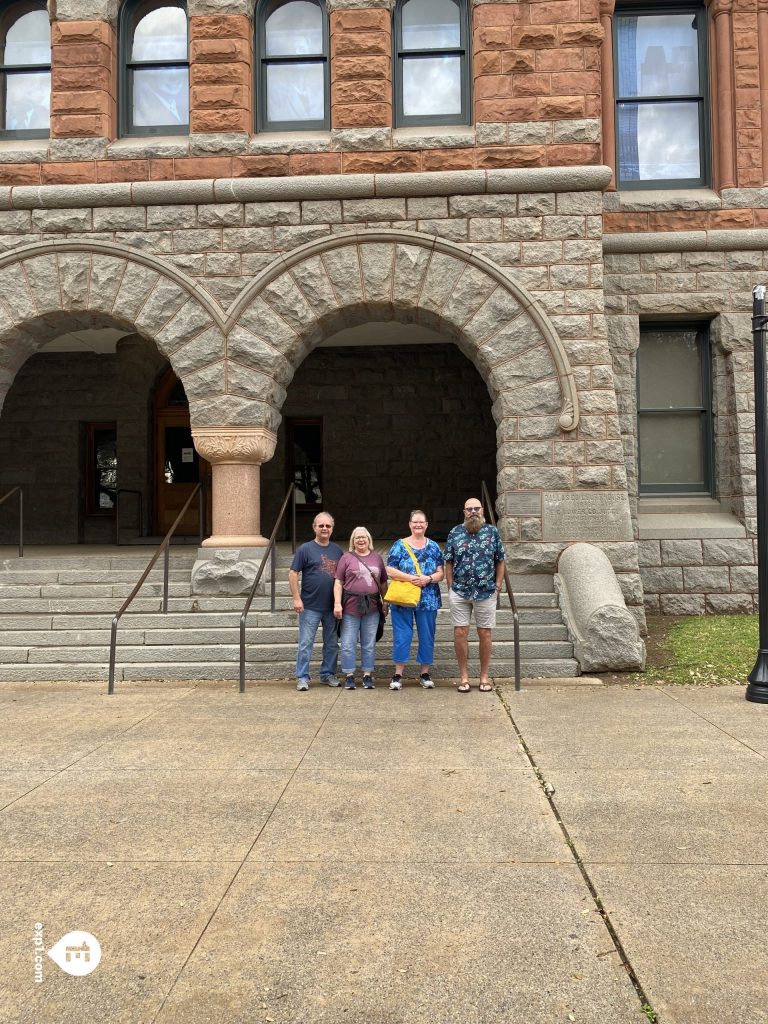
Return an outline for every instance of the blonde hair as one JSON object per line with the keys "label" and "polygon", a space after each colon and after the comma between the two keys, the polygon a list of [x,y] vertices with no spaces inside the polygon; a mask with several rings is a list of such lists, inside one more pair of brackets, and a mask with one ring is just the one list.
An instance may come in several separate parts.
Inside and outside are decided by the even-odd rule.
{"label": "blonde hair", "polygon": [[373,551],[373,541],[370,533],[365,527],[359,526],[354,528],[350,536],[348,549],[350,552],[354,550],[354,541],[357,535],[363,535],[367,538],[369,547],[369,552]]}

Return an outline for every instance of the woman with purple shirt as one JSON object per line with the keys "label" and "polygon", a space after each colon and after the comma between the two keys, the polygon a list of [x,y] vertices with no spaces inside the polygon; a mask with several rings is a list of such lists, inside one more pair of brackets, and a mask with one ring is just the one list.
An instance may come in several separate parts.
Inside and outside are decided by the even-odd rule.
{"label": "woman with purple shirt", "polygon": [[342,556],[336,568],[334,587],[334,616],[341,621],[341,659],[342,671],[345,675],[345,689],[355,689],[356,648],[360,640],[364,689],[374,689],[373,678],[376,636],[384,591],[386,587],[387,573],[382,558],[374,551],[371,535],[365,527],[356,527],[350,536],[349,551]]}

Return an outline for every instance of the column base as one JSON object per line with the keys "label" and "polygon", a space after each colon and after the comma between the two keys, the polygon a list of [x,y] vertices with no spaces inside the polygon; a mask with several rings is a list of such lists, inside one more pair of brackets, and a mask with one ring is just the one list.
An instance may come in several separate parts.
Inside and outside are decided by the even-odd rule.
{"label": "column base", "polygon": [[260,535],[249,535],[247,536],[212,536],[202,541],[202,547],[223,548],[230,548],[235,547],[239,548],[262,547],[266,547],[269,543],[268,539]]}

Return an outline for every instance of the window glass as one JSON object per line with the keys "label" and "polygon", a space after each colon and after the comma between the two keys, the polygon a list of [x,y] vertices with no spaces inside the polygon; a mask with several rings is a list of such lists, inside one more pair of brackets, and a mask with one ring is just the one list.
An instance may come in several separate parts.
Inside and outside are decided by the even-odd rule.
{"label": "window glass", "polygon": [[50,123],[50,105],[51,77],[50,72],[12,74],[6,78],[5,115],[5,128],[9,130],[35,130],[48,131]]}
{"label": "window glass", "polygon": [[402,49],[415,50],[459,47],[461,42],[460,35],[460,16],[458,3],[453,0],[407,0],[402,9]]}
{"label": "window glass", "polygon": [[702,380],[700,347],[698,335],[695,331],[656,332],[644,330],[642,334],[642,350],[638,368],[639,384],[643,408],[668,408],[700,406],[702,401]]}
{"label": "window glass", "polygon": [[677,96],[695,94],[699,91],[698,38],[695,14],[678,14],[634,16],[622,15],[617,18],[619,57],[619,93],[623,96]]}
{"label": "window glass", "polygon": [[267,94],[267,116],[269,121],[306,121],[322,119],[324,115],[324,67],[320,64],[269,65],[266,70]]}
{"label": "window glass", "polygon": [[702,488],[705,475],[704,462],[704,451],[700,414],[688,414],[641,417],[639,427],[640,475],[644,487],[679,485],[687,486],[698,485]]}
{"label": "window glass", "polygon": [[402,62],[402,73],[403,77],[402,96],[403,112],[404,116],[460,115],[462,107],[461,98],[461,57],[438,57],[436,58],[404,58]]}
{"label": "window glass", "polygon": [[136,68],[133,73],[132,122],[137,127],[172,125],[186,125],[189,120],[189,72],[187,67],[181,68]]}
{"label": "window glass", "polygon": [[693,103],[642,104],[619,104],[617,133],[622,179],[627,180],[697,179],[703,175],[700,141],[699,104]]}
{"label": "window glass", "polygon": [[177,7],[162,7],[151,11],[141,19],[135,27],[130,61],[187,61],[187,20],[185,11]]}
{"label": "window glass", "polygon": [[323,38],[322,11],[318,5],[304,0],[296,0],[280,7],[266,19],[265,31],[267,56],[315,54],[321,54],[323,50]]}
{"label": "window glass", "polygon": [[687,491],[706,492],[710,490],[710,391],[706,329],[650,326],[641,330],[637,362],[639,474],[641,491]]}
{"label": "window glass", "polygon": [[295,420],[290,418],[287,423],[288,463],[290,477],[296,486],[296,504],[306,506],[318,506],[322,504],[322,423],[320,419]]}
{"label": "window glass", "polygon": [[47,10],[36,10],[27,13],[18,18],[6,33],[4,50],[1,63],[8,65],[51,64],[50,26]]}

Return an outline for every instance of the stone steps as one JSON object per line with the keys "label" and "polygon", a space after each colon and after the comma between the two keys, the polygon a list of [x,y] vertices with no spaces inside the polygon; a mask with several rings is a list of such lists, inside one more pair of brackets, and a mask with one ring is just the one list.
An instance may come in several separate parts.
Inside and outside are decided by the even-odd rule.
{"label": "stone steps", "polygon": [[[238,680],[240,665],[236,662],[174,662],[154,662],[143,664],[117,663],[115,677],[119,681],[165,681]],[[0,683],[53,681],[103,682],[106,690],[108,675],[108,662],[96,663],[34,663],[0,664]],[[521,661],[521,674],[523,678],[568,678],[577,675],[573,658],[561,659]],[[287,670],[283,666],[249,662],[246,671],[246,679],[253,680],[293,679],[293,663]],[[457,679],[456,661],[450,660],[435,661],[432,670],[433,677],[439,684],[441,679]],[[514,675],[514,662],[494,658],[492,672],[494,678],[512,679]],[[379,687],[386,688],[392,669],[391,661],[377,661],[375,676]],[[412,668],[406,672],[405,685],[417,685],[416,670]],[[478,669],[476,659],[470,659],[470,673],[476,679]],[[313,685],[318,685],[315,674]]]}
{"label": "stone steps", "polygon": [[[63,558],[8,559],[0,563],[0,681],[45,680],[107,680],[110,630],[113,617],[147,565],[147,554],[89,555],[87,559]],[[239,621],[246,597],[193,595],[190,590],[190,572],[196,552],[172,550],[168,614],[162,614],[162,565],[156,566],[119,625],[116,678],[143,680],[237,679],[239,668]],[[525,676],[571,676],[579,674],[561,617],[550,576],[515,576],[513,585],[519,610],[522,668]],[[253,601],[246,631],[248,677],[267,679],[291,678],[295,667],[296,621],[286,577],[291,555],[286,546],[280,552],[276,583],[276,612],[270,613],[269,580]],[[499,677],[514,675],[513,618],[506,601],[498,611],[494,643],[493,673]],[[456,677],[450,612],[445,606],[438,614],[434,676]],[[379,653],[378,677],[389,680],[391,632],[388,626]],[[470,633],[470,658],[477,670],[477,641]]]}

